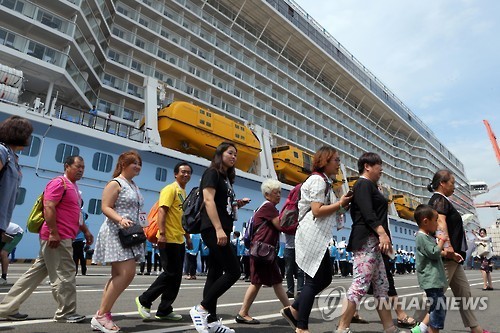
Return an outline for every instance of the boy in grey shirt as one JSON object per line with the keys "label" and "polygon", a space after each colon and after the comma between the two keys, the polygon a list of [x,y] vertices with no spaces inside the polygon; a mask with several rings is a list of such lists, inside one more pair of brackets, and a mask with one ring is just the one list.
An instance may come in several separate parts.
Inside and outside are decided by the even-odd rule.
{"label": "boy in grey shirt", "polygon": [[[416,266],[418,281],[420,286],[425,292],[430,303],[429,315],[430,319],[428,326],[428,331],[434,333],[444,328],[444,322],[446,314],[446,299],[444,295],[444,289],[447,285],[447,280],[441,256],[441,252],[444,244],[448,239],[442,238],[438,238],[437,245],[435,236],[433,236],[437,229],[438,212],[430,206],[421,204],[416,208],[414,216],[419,228],[416,238]],[[419,326],[415,326],[411,331],[413,333],[419,333],[424,330]]]}

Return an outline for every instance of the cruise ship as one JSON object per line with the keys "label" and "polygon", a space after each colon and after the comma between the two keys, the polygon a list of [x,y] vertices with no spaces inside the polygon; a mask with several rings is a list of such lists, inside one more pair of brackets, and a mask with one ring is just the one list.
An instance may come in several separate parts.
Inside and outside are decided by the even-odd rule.
{"label": "cruise ship", "polygon": [[[209,159],[182,149],[190,146],[188,142],[177,150],[163,145],[169,134],[159,130],[159,116],[164,107],[174,102],[185,102],[204,112],[209,111],[251,130],[260,143],[260,151],[249,167],[238,171],[235,190],[238,196],[252,198],[252,204],[241,211],[235,227],[239,231],[262,200],[260,184],[265,178],[282,176],[274,170],[273,153],[288,145],[310,156],[321,145],[332,145],[338,148],[343,164],[341,190],[347,190],[347,177],[357,176],[356,160],[364,151],[379,152],[384,162],[383,181],[395,195],[406,196],[418,202],[426,202],[430,196],[426,187],[437,168],[448,168],[455,174],[458,186],[452,200],[462,214],[475,214],[464,166],[438,139],[434,133],[386,86],[307,13],[291,0],[136,0],[66,0],[52,1],[0,0],[0,60],[2,76],[0,87],[0,120],[15,114],[31,119],[35,129],[31,143],[19,156],[24,176],[12,222],[23,225],[32,204],[48,180],[61,172],[63,159],[70,154],[82,154],[87,167],[80,185],[89,217],[88,224],[95,235],[104,218],[100,209],[101,190],[110,178],[118,155],[129,148],[139,150],[144,162],[142,173],[136,180],[145,195],[147,210],[156,199],[159,190],[173,179],[172,166],[180,160],[187,160],[194,165],[194,174],[188,188],[196,186]],[[395,248],[414,251],[415,223],[397,215],[397,210],[391,209],[391,230]],[[17,257],[35,257],[37,250],[35,234],[26,234],[17,251]],[[348,214],[345,228],[332,233],[332,237],[338,241],[346,240],[351,229]],[[89,111],[93,104],[99,112],[93,117]],[[285,195],[292,185],[284,185]]]}

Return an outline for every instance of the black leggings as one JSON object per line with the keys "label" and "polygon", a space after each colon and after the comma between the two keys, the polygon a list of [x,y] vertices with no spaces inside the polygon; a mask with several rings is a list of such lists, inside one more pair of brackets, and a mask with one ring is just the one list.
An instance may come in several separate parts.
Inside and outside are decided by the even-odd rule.
{"label": "black leggings", "polygon": [[291,306],[298,311],[297,327],[301,329],[308,329],[308,321],[316,295],[320,293],[324,289],[329,286],[332,280],[332,266],[330,260],[329,251],[327,250],[317,271],[314,277],[311,277],[307,274],[305,274],[305,283],[300,295]]}
{"label": "black leggings", "polygon": [[87,268],[86,265],[86,260],[84,254],[84,250],[85,242],[83,241],[73,241],[72,245],[73,249],[73,261],[75,262],[76,270],[76,274],[78,271],[78,262],[80,262],[82,275],[86,275]]}
{"label": "black leggings", "polygon": [[229,233],[227,232],[228,241],[225,246],[217,246],[217,240],[216,233],[214,228],[202,230],[201,234],[204,242],[210,250],[209,255],[210,264],[203,293],[203,299],[201,304],[210,314],[207,320],[209,323],[217,320],[217,316],[216,311],[218,298],[222,296],[240,277],[240,266],[236,256],[230,245],[229,237]]}
{"label": "black leggings", "polygon": [[187,257],[187,265],[186,272],[187,270],[187,275],[192,276],[196,276],[197,266],[197,254],[195,255],[189,254],[188,252]]}
{"label": "black leggings", "polygon": [[145,258],[146,262],[141,262],[140,265],[140,272],[143,273],[144,273],[145,268],[147,269],[147,273],[151,273],[152,267],[152,251],[146,251]]}

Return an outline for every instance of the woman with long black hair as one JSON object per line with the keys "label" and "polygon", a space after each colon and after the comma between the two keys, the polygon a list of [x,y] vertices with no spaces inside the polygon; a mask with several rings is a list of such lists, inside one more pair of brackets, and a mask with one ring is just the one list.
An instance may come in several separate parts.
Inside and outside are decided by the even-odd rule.
{"label": "woman with long black hair", "polygon": [[203,241],[208,247],[210,252],[209,257],[210,263],[201,303],[193,307],[189,312],[197,331],[202,332],[232,333],[236,331],[225,326],[217,317],[216,311],[218,298],[222,296],[240,277],[240,267],[237,257],[230,245],[229,238],[232,231],[237,209],[247,204],[250,200],[246,198],[236,201],[233,186],[235,179],[235,165],[237,157],[237,149],[234,143],[228,142],[223,142],[217,148],[210,166],[203,174],[200,187],[203,198],[204,205],[201,212],[201,233]]}

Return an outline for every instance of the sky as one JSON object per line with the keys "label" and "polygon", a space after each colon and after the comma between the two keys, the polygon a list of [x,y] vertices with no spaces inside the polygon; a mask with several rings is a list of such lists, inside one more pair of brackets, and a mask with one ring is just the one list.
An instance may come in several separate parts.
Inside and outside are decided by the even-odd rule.
{"label": "sky", "polygon": [[[482,120],[487,119],[495,133],[500,139],[500,0],[423,0],[417,1],[383,0],[370,1],[362,0],[293,0],[381,81],[433,131],[436,136],[464,165],[468,179],[485,181],[490,187],[500,182],[500,168]],[[482,208],[477,210],[481,226],[490,226],[500,215],[500,211],[492,208]],[[475,198],[476,203],[487,201],[500,202],[500,184],[496,188]]]}

